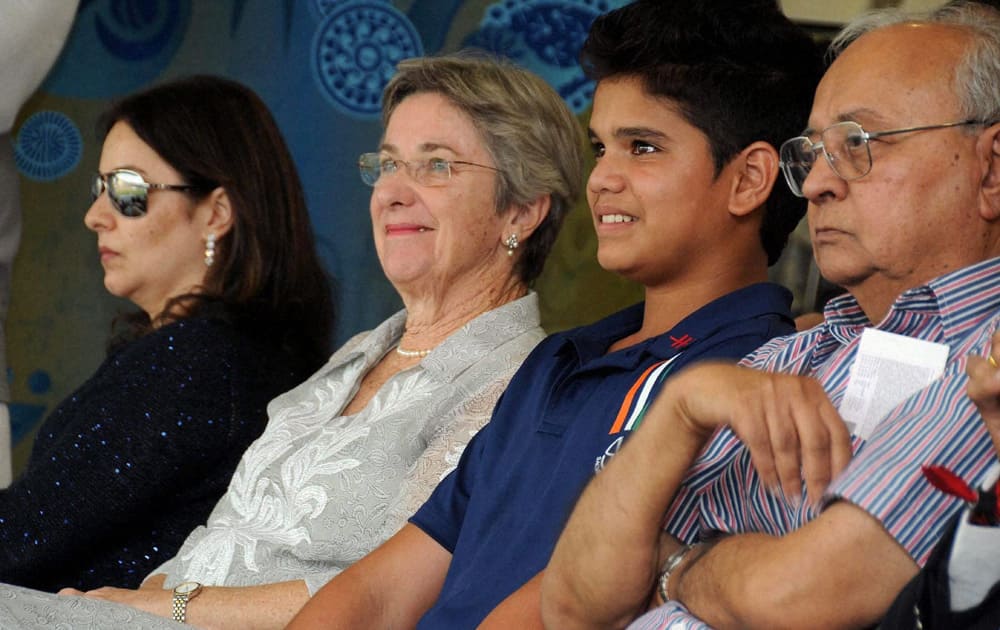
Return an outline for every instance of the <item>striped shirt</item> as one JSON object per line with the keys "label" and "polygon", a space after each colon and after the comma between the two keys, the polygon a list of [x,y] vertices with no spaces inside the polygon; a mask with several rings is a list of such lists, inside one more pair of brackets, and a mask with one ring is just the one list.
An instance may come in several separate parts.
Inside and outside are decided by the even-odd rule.
{"label": "striped shirt", "polygon": [[[965,396],[967,355],[988,355],[991,336],[1000,321],[1000,257],[946,275],[901,294],[877,329],[948,345],[949,357],[942,377],[891,410],[866,441],[853,437],[854,460],[829,486],[821,507],[809,506],[802,497],[798,504],[767,493],[751,464],[749,453],[728,429],[719,432],[693,466],[666,517],[664,528],[687,543],[718,531],[727,534],[758,532],[780,536],[803,526],[834,501],[846,500],[866,511],[880,522],[921,567],[927,560],[947,521],[963,507],[960,501],[934,490],[922,477],[921,464],[945,465],[969,482],[980,483],[996,458],[990,439],[972,402]],[[839,407],[847,388],[849,372],[864,330],[872,326],[854,298],[847,295],[832,300],[825,309],[826,322],[808,331],[772,341],[744,359],[741,364],[762,370],[812,376],[822,384],[834,405]],[[678,602],[670,602],[637,620],[631,628],[706,628]]]}

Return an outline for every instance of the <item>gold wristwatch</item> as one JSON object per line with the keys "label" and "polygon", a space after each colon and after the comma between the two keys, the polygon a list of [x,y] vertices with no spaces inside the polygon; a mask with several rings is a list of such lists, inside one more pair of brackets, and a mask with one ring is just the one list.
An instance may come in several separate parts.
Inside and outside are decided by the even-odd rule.
{"label": "gold wristwatch", "polygon": [[202,586],[199,582],[190,581],[179,584],[173,589],[172,611],[172,619],[180,623],[185,623],[186,619],[186,613],[188,602],[199,594],[202,590]]}

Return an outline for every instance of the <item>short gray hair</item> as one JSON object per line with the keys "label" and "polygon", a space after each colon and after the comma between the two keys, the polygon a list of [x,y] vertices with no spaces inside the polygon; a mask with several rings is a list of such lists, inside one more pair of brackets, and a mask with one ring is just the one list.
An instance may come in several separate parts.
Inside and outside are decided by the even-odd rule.
{"label": "short gray hair", "polygon": [[439,93],[467,115],[481,136],[487,151],[499,170],[495,194],[496,212],[501,213],[512,205],[527,205],[546,193],[552,199],[548,215],[528,239],[515,267],[515,273],[527,284],[540,274],[566,214],[580,197],[583,185],[583,139],[580,125],[556,92],[537,75],[500,59],[468,54],[444,55],[403,60],[383,92],[382,123],[386,126],[394,110],[406,97],[416,93]]}
{"label": "short gray hair", "polygon": [[1000,121],[1000,11],[984,4],[972,1],[956,0],[930,12],[909,12],[896,9],[889,9],[865,14],[848,23],[831,43],[828,52],[828,59],[833,60],[858,38],[867,33],[890,26],[907,23],[921,23],[955,27],[968,32],[972,40],[956,69],[954,88],[958,96],[963,118],[989,123]]}

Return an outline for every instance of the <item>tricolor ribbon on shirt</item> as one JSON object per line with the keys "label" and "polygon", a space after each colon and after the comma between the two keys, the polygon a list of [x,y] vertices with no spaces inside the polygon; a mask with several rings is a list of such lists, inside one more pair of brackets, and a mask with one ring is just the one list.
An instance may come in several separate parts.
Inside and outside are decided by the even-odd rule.
{"label": "tricolor ribbon on shirt", "polygon": [[622,431],[632,431],[640,425],[651,401],[650,397],[654,387],[666,377],[672,364],[682,353],[678,353],[669,359],[655,363],[647,368],[630,388],[609,431],[609,435],[613,435]]}

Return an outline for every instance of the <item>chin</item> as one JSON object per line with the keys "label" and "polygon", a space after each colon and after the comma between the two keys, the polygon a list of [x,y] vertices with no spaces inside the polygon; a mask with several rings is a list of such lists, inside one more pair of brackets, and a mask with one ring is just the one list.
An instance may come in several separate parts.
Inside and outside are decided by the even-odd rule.
{"label": "chin", "polygon": [[129,295],[131,295],[131,291],[117,283],[116,283],[114,279],[106,277],[104,282],[104,286],[108,293],[118,298],[129,299]]}

